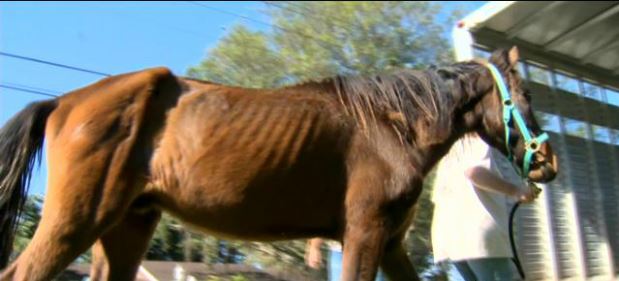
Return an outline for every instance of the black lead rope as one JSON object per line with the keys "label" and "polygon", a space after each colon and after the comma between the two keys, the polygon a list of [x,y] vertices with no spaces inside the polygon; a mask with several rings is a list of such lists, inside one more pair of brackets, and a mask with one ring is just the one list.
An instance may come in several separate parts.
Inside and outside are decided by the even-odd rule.
{"label": "black lead rope", "polygon": [[508,228],[510,239],[510,243],[513,254],[514,255],[513,260],[516,267],[522,280],[525,280],[525,274],[520,261],[517,250],[514,237],[513,227],[513,223],[516,211],[520,205],[520,202],[517,202],[512,208],[510,213],[509,220],[509,224]]}

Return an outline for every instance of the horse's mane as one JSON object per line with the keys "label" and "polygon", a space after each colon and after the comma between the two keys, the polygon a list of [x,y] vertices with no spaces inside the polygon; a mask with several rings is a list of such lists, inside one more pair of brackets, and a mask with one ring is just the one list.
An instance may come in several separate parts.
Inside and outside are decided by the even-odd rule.
{"label": "horse's mane", "polygon": [[410,141],[431,143],[449,135],[452,131],[453,115],[456,109],[462,102],[462,98],[473,91],[473,85],[470,74],[478,73],[479,63],[475,62],[467,62],[439,68],[433,67],[425,71],[405,69],[377,75],[365,76],[337,77],[331,80],[335,87],[337,96],[348,114],[352,116],[363,131],[368,132],[381,120],[387,120],[391,122],[399,135],[409,137]]}

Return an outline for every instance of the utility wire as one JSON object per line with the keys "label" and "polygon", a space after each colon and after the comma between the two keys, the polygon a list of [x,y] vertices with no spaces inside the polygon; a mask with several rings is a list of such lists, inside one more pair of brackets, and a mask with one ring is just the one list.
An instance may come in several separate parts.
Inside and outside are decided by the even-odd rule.
{"label": "utility wire", "polygon": [[[291,12],[305,17],[312,18],[319,21],[324,22],[329,22],[333,25],[333,22],[337,22],[343,24],[343,25],[338,24],[337,27],[344,29],[349,33],[353,32],[347,27],[348,23],[344,22],[339,19],[315,14],[312,14],[311,11],[301,5],[293,5],[292,3],[288,3],[288,5],[284,5],[280,2],[274,1],[260,1],[267,5]],[[303,13],[301,10],[307,11]]]}
{"label": "utility wire", "polygon": [[340,49],[341,47],[333,44],[329,42],[304,33],[299,32],[282,27],[276,24],[272,24],[236,13],[221,9],[195,1],[185,1],[187,2],[199,6],[215,11],[226,14],[235,16],[250,21],[257,23],[275,28],[281,31],[300,36],[314,41],[324,47],[331,48],[335,48]]}
{"label": "utility wire", "polygon": [[24,92],[41,95],[51,97],[58,97],[59,95],[52,94],[50,93],[26,88],[18,86],[14,86],[3,84],[0,83],[0,88],[2,88],[14,90]]}
{"label": "utility wire", "polygon": [[29,61],[39,63],[53,66],[82,72],[108,77],[112,75],[105,73],[97,71],[87,69],[79,67],[72,66],[64,64],[52,62],[40,59],[30,57],[21,55],[14,54],[0,51],[0,55]]}

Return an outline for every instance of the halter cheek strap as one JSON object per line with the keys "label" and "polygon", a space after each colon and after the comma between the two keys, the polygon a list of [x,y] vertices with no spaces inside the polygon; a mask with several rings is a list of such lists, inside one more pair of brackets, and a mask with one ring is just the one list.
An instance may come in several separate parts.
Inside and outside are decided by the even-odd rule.
{"label": "halter cheek strap", "polygon": [[502,118],[505,129],[505,141],[506,149],[510,162],[513,162],[513,156],[510,147],[510,128],[509,124],[512,119],[515,121],[517,128],[524,139],[525,143],[525,153],[523,161],[523,165],[520,176],[526,178],[530,170],[530,166],[533,155],[540,149],[541,145],[549,139],[548,133],[543,133],[539,136],[533,137],[522,116],[518,108],[513,103],[509,92],[501,74],[497,68],[492,64],[489,63],[485,65],[490,71],[499,89],[503,107],[503,114]]}

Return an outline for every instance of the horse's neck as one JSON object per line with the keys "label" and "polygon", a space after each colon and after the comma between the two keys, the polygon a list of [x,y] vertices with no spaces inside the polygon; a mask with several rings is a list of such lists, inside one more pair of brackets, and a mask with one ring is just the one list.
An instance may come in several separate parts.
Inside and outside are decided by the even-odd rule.
{"label": "horse's neck", "polygon": [[[442,157],[446,155],[453,144],[467,133],[474,131],[477,127],[481,125],[481,115],[475,112],[478,103],[481,102],[483,94],[489,91],[492,85],[487,83],[480,78],[481,73],[480,68],[484,67],[480,65],[477,67],[467,68],[467,72],[461,72],[458,76],[446,78],[442,81],[447,85],[445,94],[451,96],[453,102],[450,114],[453,117],[449,134],[440,136],[435,136],[436,141],[430,144],[420,144],[413,148],[412,159],[421,169],[423,177],[439,162]],[[484,85],[477,85],[473,83],[481,83]],[[467,82],[472,84],[465,84]]]}
{"label": "horse's neck", "polygon": [[419,166],[419,171],[424,178],[432,169],[447,153],[451,147],[461,136],[452,135],[448,139],[443,142],[426,147],[422,147],[424,146],[414,148],[411,154],[411,160],[417,168]]}

